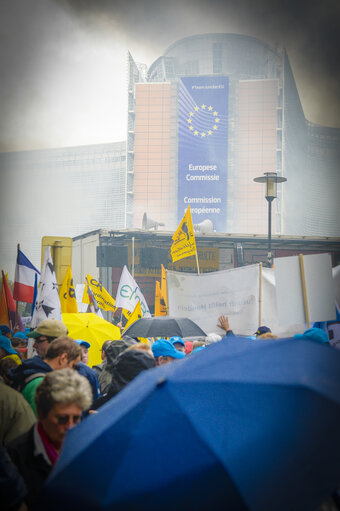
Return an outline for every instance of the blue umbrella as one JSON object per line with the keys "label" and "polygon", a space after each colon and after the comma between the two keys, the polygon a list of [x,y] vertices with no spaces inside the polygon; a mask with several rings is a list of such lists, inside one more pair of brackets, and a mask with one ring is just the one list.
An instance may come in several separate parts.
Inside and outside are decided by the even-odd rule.
{"label": "blue umbrella", "polygon": [[40,509],[83,510],[204,510],[208,509],[253,510],[314,510],[335,488],[339,479],[340,453],[339,431],[340,417],[340,353],[330,347],[302,339],[251,341],[229,337],[183,360],[142,373],[97,414],[89,418],[68,433],[61,457],[48,482]]}

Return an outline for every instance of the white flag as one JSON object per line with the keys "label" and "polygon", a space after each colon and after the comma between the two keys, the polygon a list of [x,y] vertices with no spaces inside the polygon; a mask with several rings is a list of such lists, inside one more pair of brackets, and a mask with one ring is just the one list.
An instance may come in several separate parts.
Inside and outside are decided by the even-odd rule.
{"label": "white flag", "polygon": [[61,312],[61,308],[56,277],[53,263],[51,255],[51,251],[48,245],[45,250],[43,267],[42,268],[38,290],[31,322],[31,327],[36,328],[40,323],[40,322],[46,319],[55,319],[62,320]]}
{"label": "white flag", "polygon": [[129,272],[126,266],[124,266],[121,276],[117,292],[115,305],[124,309],[128,309],[132,313],[135,308],[137,301],[140,301],[141,307],[142,312],[145,317],[151,316],[147,303],[138,285],[134,279]]}

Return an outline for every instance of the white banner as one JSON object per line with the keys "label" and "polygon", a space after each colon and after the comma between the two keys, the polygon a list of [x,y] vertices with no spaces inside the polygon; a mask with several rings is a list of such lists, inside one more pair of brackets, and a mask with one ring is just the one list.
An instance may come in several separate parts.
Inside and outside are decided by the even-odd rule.
{"label": "white banner", "polygon": [[251,265],[234,269],[197,275],[179,272],[168,271],[168,295],[169,315],[176,317],[188,317],[197,323],[205,332],[210,333],[214,332],[223,335],[223,331],[217,327],[218,319],[221,314],[228,316],[231,329],[238,335],[252,335],[258,329],[259,291],[259,265]]}
{"label": "white banner", "polygon": [[277,303],[276,296],[275,274],[274,269],[263,267],[262,270],[262,296],[261,319],[261,325],[269,327],[273,333],[279,337],[291,337],[297,333],[303,333],[306,329],[305,323],[297,323],[283,326],[279,324]]}
{"label": "white banner", "polygon": [[129,272],[126,266],[124,266],[121,276],[117,292],[115,305],[118,309],[120,307],[128,310],[132,313],[138,300],[139,300],[141,304],[141,309],[144,317],[151,316],[148,306],[143,294],[140,289],[138,285]]}
{"label": "white banner", "polygon": [[[310,322],[336,320],[335,305],[335,289],[332,274],[331,258],[329,254],[325,253],[319,254],[304,255],[303,260],[305,280],[305,288],[309,318]],[[289,257],[277,258],[274,261],[276,287],[276,292],[278,307],[279,320],[282,325],[294,323],[301,323],[305,321],[305,313],[302,280],[302,274],[300,266],[299,256],[293,256]]]}

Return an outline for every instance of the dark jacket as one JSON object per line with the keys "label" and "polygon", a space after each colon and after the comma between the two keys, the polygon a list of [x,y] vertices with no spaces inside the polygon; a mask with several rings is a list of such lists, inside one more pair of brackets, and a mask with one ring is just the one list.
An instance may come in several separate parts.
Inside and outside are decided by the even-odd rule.
{"label": "dark jacket", "polygon": [[32,508],[40,494],[45,481],[52,470],[52,466],[47,463],[42,455],[34,455],[35,448],[34,439],[34,425],[28,432],[20,436],[7,446],[7,451],[9,455],[23,479],[27,488],[28,494],[25,500],[29,509]]}
{"label": "dark jacket", "polygon": [[106,350],[107,360],[106,358],[106,363],[101,372],[99,376],[99,380],[100,390],[102,394],[107,392],[111,382],[112,378],[113,367],[117,358],[119,354],[126,350],[131,344],[126,341],[122,340],[118,340],[116,341],[112,341]]}
{"label": "dark jacket", "polygon": [[99,399],[95,401],[91,409],[96,409],[103,405],[107,401],[113,397],[119,392],[142,371],[150,368],[155,367],[155,359],[150,355],[141,350],[134,349],[123,352],[118,356],[112,370],[112,380],[107,393]]}
{"label": "dark jacket", "polygon": [[27,492],[25,484],[23,480],[10,459],[3,446],[0,445],[0,482],[1,508],[4,511],[14,511],[18,509],[26,496]]}
{"label": "dark jacket", "polygon": [[11,368],[8,372],[8,376],[10,380],[12,386],[17,390],[22,391],[26,384],[28,379],[37,373],[42,374],[49,372],[53,369],[38,356],[34,356],[33,358],[29,359],[23,361],[22,364],[15,368]]}
{"label": "dark jacket", "polygon": [[87,378],[91,386],[93,398],[93,401],[98,398],[100,394],[99,389],[99,385],[97,373],[92,369],[85,364],[81,362],[79,362],[78,366],[78,370],[79,374],[80,374],[86,378]]}

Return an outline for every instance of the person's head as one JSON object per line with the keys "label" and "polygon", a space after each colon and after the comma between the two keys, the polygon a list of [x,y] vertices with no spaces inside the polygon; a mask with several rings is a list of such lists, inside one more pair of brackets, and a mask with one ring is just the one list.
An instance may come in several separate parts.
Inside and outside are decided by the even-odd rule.
{"label": "person's head", "polygon": [[212,344],[216,342],[218,342],[222,340],[222,338],[220,335],[213,332],[214,333],[210,333],[206,336],[205,341],[206,345]]}
{"label": "person's head", "polygon": [[0,359],[0,375],[3,379],[6,384],[10,384],[11,383],[10,379],[7,374],[8,370],[14,368],[18,367],[18,365],[16,361],[11,358],[7,357],[5,358]]}
{"label": "person's head", "polygon": [[50,344],[46,353],[45,362],[51,366],[53,370],[66,369],[64,368],[76,369],[78,364],[81,360],[82,356],[82,349],[71,337],[63,336],[53,340]]}
{"label": "person's head", "polygon": [[11,339],[13,333],[11,329],[6,325],[2,324],[1,326],[0,324],[0,333],[1,335],[6,337],[10,339]]}
{"label": "person's head", "polygon": [[9,355],[17,354],[15,350],[13,348],[10,340],[7,336],[1,335],[0,336],[0,359]]}
{"label": "person's head", "polygon": [[85,364],[87,365],[89,356],[88,350],[90,347],[90,343],[86,341],[80,339],[76,339],[75,341],[80,347],[82,351],[82,357],[81,361]]}
{"label": "person's head", "polygon": [[149,344],[143,343],[137,343],[132,345],[125,351],[134,350],[142,351],[152,356],[153,358],[153,353],[151,348]]}
{"label": "person's head", "polygon": [[104,342],[101,349],[101,356],[102,360],[105,360],[107,357],[106,350],[108,346],[109,346],[111,342],[114,342],[110,340],[108,340]]}
{"label": "person's head", "polygon": [[314,327],[307,330],[302,334],[298,334],[294,335],[295,340],[296,339],[306,339],[322,344],[329,344],[329,339],[328,335],[325,331],[320,328],[319,328]]}
{"label": "person's head", "polygon": [[184,353],[185,353],[185,344],[182,338],[178,336],[173,336],[175,337],[171,337],[170,340],[175,348],[175,349]]}
{"label": "person's head", "polygon": [[70,429],[80,421],[82,412],[90,407],[92,399],[92,393],[90,385],[87,379],[71,369],[65,369],[58,371],[48,372],[36,390],[35,399],[38,419],[46,435],[56,448],[60,449],[68,429]]}
{"label": "person's head", "polygon": [[28,339],[26,334],[22,332],[18,332],[14,334],[11,341],[12,345],[14,348],[21,347],[27,347],[27,345]]}
{"label": "person's head", "polygon": [[192,352],[193,351],[199,347],[205,346],[205,341],[201,340],[197,340],[193,342],[193,348]]}
{"label": "person's head", "polygon": [[109,392],[111,396],[118,392],[143,371],[155,367],[156,364],[153,355],[148,353],[144,350],[134,349],[127,349],[117,357],[112,376],[112,381]]}
{"label": "person's head", "polygon": [[271,333],[271,329],[269,327],[265,326],[260,326],[257,330],[254,335],[257,337],[258,337],[266,333]]}
{"label": "person's head", "polygon": [[266,333],[259,335],[257,335],[257,339],[276,339],[279,337],[274,334],[270,332],[266,332]]}
{"label": "person's head", "polygon": [[167,363],[172,362],[177,359],[181,359],[185,357],[185,353],[178,351],[170,341],[165,339],[159,339],[152,344],[152,351],[156,361],[157,366],[163,365]]}
{"label": "person's head", "polygon": [[35,339],[33,347],[34,347],[38,355],[42,358],[44,358],[47,352],[50,343],[55,339],[61,336],[65,336],[68,332],[67,328],[62,321],[54,319],[46,319],[41,322],[33,331],[27,334],[28,337]]}
{"label": "person's head", "polygon": [[105,351],[106,351],[107,361],[108,366],[111,366],[115,361],[119,354],[121,353],[131,345],[124,340],[122,339],[120,340],[115,340],[110,343],[107,347]]}

